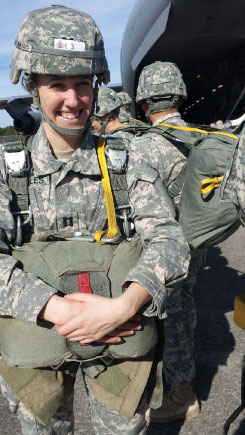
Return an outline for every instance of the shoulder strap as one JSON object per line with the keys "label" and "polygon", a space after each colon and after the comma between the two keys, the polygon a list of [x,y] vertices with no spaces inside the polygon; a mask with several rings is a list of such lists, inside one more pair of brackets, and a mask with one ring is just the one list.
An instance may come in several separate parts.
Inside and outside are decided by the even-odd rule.
{"label": "shoulder strap", "polygon": [[161,134],[170,140],[177,140],[183,142],[183,143],[187,148],[189,150],[194,146],[197,140],[197,139],[192,136],[189,131],[185,127],[177,126],[169,124],[162,123],[151,127],[151,131],[153,131],[156,133]]}
{"label": "shoulder strap", "polygon": [[31,151],[32,136],[26,138],[19,136],[14,140],[3,143],[3,155],[5,163],[7,175],[7,183],[12,193],[12,200],[10,205],[12,213],[16,221],[16,239],[15,243],[18,247],[22,242],[22,231],[24,228],[25,232],[30,231],[31,211],[29,201],[29,195],[28,190],[30,174],[32,168]]}
{"label": "shoulder strap", "polygon": [[[158,127],[162,128],[162,131],[182,141],[191,146],[195,145],[195,143],[200,141],[204,136],[208,135],[212,137],[219,137],[219,140],[224,140],[230,143],[238,139],[238,136],[227,132],[210,130],[205,128],[201,128],[201,126],[194,127],[184,126],[179,126],[168,124],[162,123],[154,127]],[[164,129],[167,128],[167,130]]]}
{"label": "shoulder strap", "polygon": [[101,243],[101,237],[107,232],[107,243],[113,239],[116,242],[120,236],[117,225],[118,224],[121,234],[124,234],[127,238],[130,237],[131,230],[130,232],[129,220],[132,214],[132,209],[129,203],[128,187],[127,185],[126,174],[128,155],[128,151],[122,138],[114,137],[99,137],[97,147],[98,157],[102,175],[102,181],[104,189],[106,206],[108,221],[108,231],[100,231],[95,234],[95,240]]}
{"label": "shoulder strap", "polygon": [[110,181],[105,155],[105,148],[106,140],[104,137],[100,137],[98,143],[97,151],[98,155],[98,158],[100,166],[102,178],[102,182],[104,189],[104,194],[107,214],[108,224],[108,230],[102,231],[97,231],[95,234],[95,240],[101,244],[105,243],[100,239],[106,234],[106,238],[112,240],[117,236],[118,231],[117,227],[115,211],[113,198],[112,194]]}
{"label": "shoulder strap", "polygon": [[182,168],[182,169],[178,175],[175,180],[173,180],[167,188],[169,196],[170,196],[172,200],[173,198],[181,193],[182,188],[184,184],[186,172],[186,163]]}
{"label": "shoulder strap", "polygon": [[128,150],[125,142],[123,138],[113,137],[107,137],[106,150],[106,154],[108,167],[115,206],[117,220],[121,233],[125,235],[128,239],[131,233],[129,221],[132,215],[132,208],[130,204],[128,190],[126,175],[127,168],[128,162]]}

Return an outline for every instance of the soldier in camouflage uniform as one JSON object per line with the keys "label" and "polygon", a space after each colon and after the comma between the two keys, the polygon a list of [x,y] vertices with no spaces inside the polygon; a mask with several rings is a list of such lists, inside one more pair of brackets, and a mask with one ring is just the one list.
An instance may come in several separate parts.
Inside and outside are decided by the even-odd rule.
{"label": "soldier in camouflage uniform", "polygon": [[[100,170],[94,141],[89,129],[89,118],[92,108],[94,75],[99,83],[108,83],[109,75],[101,34],[92,18],[82,12],[59,5],[30,12],[20,28],[11,64],[11,81],[18,84],[21,72],[25,72],[24,79],[34,98],[34,102],[42,111],[43,121],[32,141],[32,171],[28,188],[32,218],[32,229],[36,236],[53,234],[64,230],[89,234],[107,227],[107,216]],[[127,178],[130,202],[133,207],[134,226],[144,243],[144,250],[135,267],[131,269],[125,281],[125,290],[120,297],[113,299],[91,294],[75,293],[63,299],[56,289],[33,274],[24,272],[11,254],[10,246],[15,237],[15,223],[10,206],[12,199],[4,153],[2,149],[0,160],[0,199],[1,207],[0,226],[1,230],[0,295],[0,315],[36,324],[42,319],[53,323],[61,336],[85,345],[98,341],[106,343],[121,343],[121,337],[131,336],[139,327],[139,316],[135,315],[141,307],[146,316],[164,317],[167,298],[171,298],[171,289],[174,283],[186,276],[189,262],[189,250],[182,231],[175,219],[174,209],[157,173],[132,151],[129,155]],[[74,433],[72,404],[73,398],[73,381],[63,398],[62,406],[52,415],[47,424],[40,424],[12,392],[6,381],[1,380],[2,391],[9,400],[11,409],[20,419],[23,435],[70,435]],[[138,398],[138,407],[133,417],[127,418],[119,412],[111,410],[95,397],[87,385],[95,433],[102,435],[121,433],[127,435],[144,434],[146,430],[144,418],[145,394]],[[45,388],[41,384],[39,392]]]}
{"label": "soldier in camouflage uniform", "polygon": [[122,125],[119,119],[119,114],[121,103],[121,101],[116,92],[112,89],[107,87],[108,88],[100,88],[98,92],[98,97],[97,102],[92,118],[92,127],[97,134],[103,135],[108,134],[121,127]]}
{"label": "soldier in camouflage uniform", "polygon": [[92,118],[92,127],[97,135],[109,136],[118,137],[123,139],[128,148],[133,138],[136,133],[136,129],[132,128],[131,124],[122,124],[119,117],[119,113],[121,105],[121,100],[118,95],[113,89],[109,88],[100,88],[98,92],[98,100]]}
{"label": "soldier in camouflage uniform", "polygon": [[118,137],[122,137],[126,140],[130,142],[135,134],[140,131],[144,129],[147,125],[141,121],[140,121],[128,116],[122,118],[120,115],[121,111],[122,101],[114,90],[109,88],[100,88],[98,94],[98,102],[93,114],[92,119],[92,127],[95,133],[99,135],[112,135]]}
{"label": "soldier in camouflage uniform", "polygon": [[[204,251],[200,250],[192,254],[192,260],[187,279],[176,286],[176,292],[167,305],[167,317],[164,322],[164,341],[163,362],[165,377],[171,388],[170,392],[164,396],[161,408],[157,409],[148,409],[146,413],[146,420],[154,422],[166,422],[176,419],[194,418],[199,412],[199,405],[195,394],[192,390],[191,382],[195,376],[195,368],[192,356],[193,338],[196,321],[196,313],[193,295],[193,290],[196,280],[196,276],[203,263]],[[140,103],[150,123],[153,127],[163,123],[185,127],[186,123],[181,118],[178,108],[181,103],[182,98],[187,98],[186,87],[180,71],[174,63],[157,61],[143,69],[140,75],[137,89],[136,102]],[[183,142],[168,139],[161,134],[157,134],[152,127],[148,133],[133,141],[130,146],[136,150],[150,162],[153,167],[157,169],[164,183],[167,187],[174,181],[185,165],[188,152]],[[180,194],[173,198],[175,205],[179,204]]]}

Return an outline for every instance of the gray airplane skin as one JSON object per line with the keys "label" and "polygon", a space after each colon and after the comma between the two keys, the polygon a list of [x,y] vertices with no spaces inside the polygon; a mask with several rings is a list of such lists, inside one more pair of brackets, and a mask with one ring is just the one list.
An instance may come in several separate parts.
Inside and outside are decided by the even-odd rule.
{"label": "gray airplane skin", "polygon": [[[123,90],[127,91],[131,97],[135,97],[138,78],[143,67],[157,60],[175,62],[182,71],[184,80],[187,86],[188,98],[182,105],[181,111],[186,121],[207,124],[219,120],[224,120],[241,116],[245,111],[245,0],[138,0],[128,20],[123,37],[121,51],[121,69]],[[136,104],[135,110],[138,115],[143,115]]]}

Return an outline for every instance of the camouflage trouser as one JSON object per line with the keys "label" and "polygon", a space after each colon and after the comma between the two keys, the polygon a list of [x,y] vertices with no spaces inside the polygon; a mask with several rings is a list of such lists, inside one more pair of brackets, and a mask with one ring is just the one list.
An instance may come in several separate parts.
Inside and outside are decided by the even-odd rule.
{"label": "camouflage trouser", "polygon": [[[0,384],[2,392],[8,400],[10,409],[17,417],[21,423],[23,435],[74,435],[74,425],[73,402],[74,390],[67,395],[62,406],[58,410],[46,426],[40,425],[19,400],[13,395],[10,389],[0,376]],[[144,417],[144,413],[146,408],[146,397],[143,395],[141,402],[133,419],[128,419],[121,415],[110,410],[102,404],[97,401],[87,386],[87,391],[90,404],[93,429],[96,435],[142,435],[146,434],[146,425]]]}
{"label": "camouflage trouser", "polygon": [[92,393],[93,392],[88,393],[89,401],[91,410],[91,414],[93,426],[94,431],[96,435],[145,435],[147,431],[145,419],[144,415],[147,407],[146,400],[146,394],[144,394],[139,405],[136,413],[133,418],[129,419],[115,412],[110,410],[102,404],[97,401]]}
{"label": "camouflage trouser", "polygon": [[74,435],[74,426],[73,403],[73,397],[74,391],[70,392],[66,396],[64,403],[56,412],[56,413],[46,426],[44,426],[39,423],[24,406],[22,402],[21,402],[14,396],[9,387],[0,376],[0,385],[3,395],[7,398],[11,412],[16,415],[21,424],[22,430],[23,435]]}
{"label": "camouflage trouser", "polygon": [[206,249],[201,249],[192,252],[190,265],[187,278],[183,282],[176,285],[175,290],[170,298],[166,308],[167,313],[167,317],[164,321],[164,340],[163,363],[165,377],[167,382],[171,385],[186,382],[191,382],[195,376],[195,367],[192,355],[193,353],[193,347],[194,333],[196,325],[196,311],[193,293],[197,275],[203,266]]}

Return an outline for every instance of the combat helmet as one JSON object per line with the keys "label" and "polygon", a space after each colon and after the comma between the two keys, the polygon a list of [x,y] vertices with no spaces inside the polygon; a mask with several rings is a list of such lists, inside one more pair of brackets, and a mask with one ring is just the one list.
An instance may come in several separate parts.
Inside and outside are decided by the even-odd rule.
{"label": "combat helmet", "polygon": [[[121,100],[113,89],[106,87],[99,89],[97,99],[96,105],[94,111],[92,115],[92,119],[96,119],[99,124],[101,125],[102,129],[100,133],[102,135],[105,133],[107,125],[113,120],[118,117],[120,108],[122,104]],[[102,120],[102,117],[107,114],[111,114],[106,120]]]}
{"label": "combat helmet", "polygon": [[122,103],[120,109],[119,118],[122,123],[129,122],[129,117],[131,116],[131,112],[132,106],[131,108],[132,103],[132,99],[131,98],[127,92],[122,91],[117,93],[118,97],[121,99]]}
{"label": "combat helmet", "polygon": [[127,105],[132,103],[132,99],[131,98],[127,92],[122,91],[117,93],[118,96],[121,100],[123,105]]}
{"label": "combat helmet", "polygon": [[163,110],[167,110],[171,108],[176,107],[180,96],[186,100],[187,96],[186,86],[184,82],[180,71],[176,64],[169,62],[164,62],[158,61],[143,68],[140,74],[138,84],[136,96],[136,101],[137,103],[143,100],[146,100],[150,107],[150,113],[157,112]]}
{"label": "combat helmet", "polygon": [[29,74],[34,73],[67,76],[89,75],[93,74],[98,75],[105,84],[109,82],[109,74],[107,62],[105,56],[103,38],[97,26],[92,17],[80,11],[62,6],[54,6],[35,10],[27,14],[19,30],[15,45],[15,49],[12,56],[10,78],[13,83],[18,83],[21,72],[24,71]]}
{"label": "combat helmet", "polygon": [[[15,84],[19,82],[21,72],[25,72],[25,78],[32,91],[34,98],[34,104],[38,102],[38,91],[30,80],[31,74],[42,74],[64,76],[72,76],[95,75],[99,84],[103,83],[108,84],[110,76],[104,50],[104,44],[102,36],[97,26],[92,17],[81,11],[63,6],[55,5],[54,6],[35,10],[27,14],[19,30],[11,62],[10,77],[11,81]],[[68,129],[70,134],[73,129]]]}
{"label": "combat helmet", "polygon": [[101,117],[111,112],[116,111],[116,109],[120,110],[119,109],[122,104],[122,102],[118,95],[113,89],[106,87],[99,89],[98,94],[97,105],[94,113],[97,117]]}

